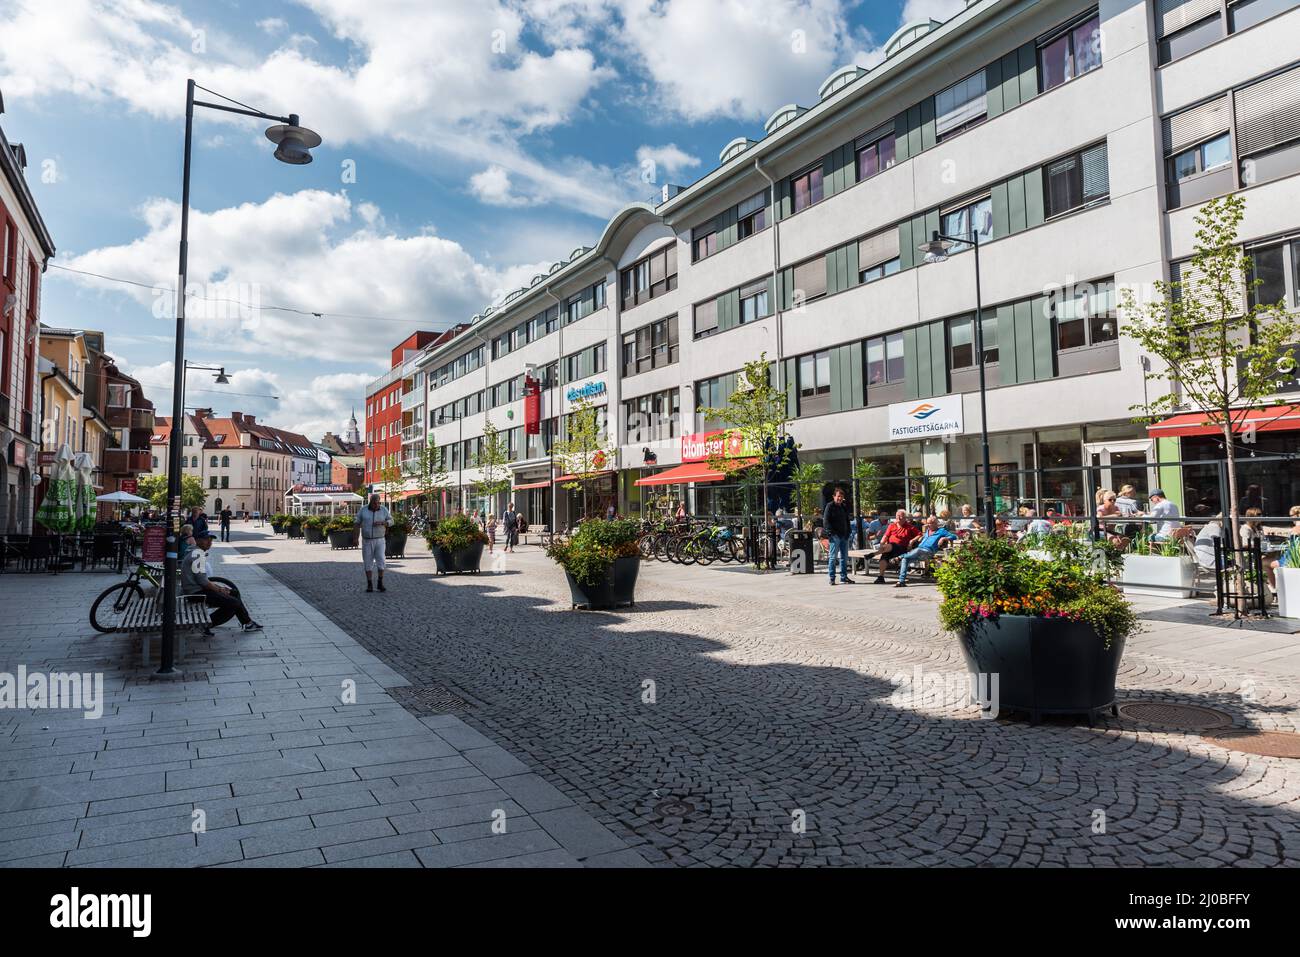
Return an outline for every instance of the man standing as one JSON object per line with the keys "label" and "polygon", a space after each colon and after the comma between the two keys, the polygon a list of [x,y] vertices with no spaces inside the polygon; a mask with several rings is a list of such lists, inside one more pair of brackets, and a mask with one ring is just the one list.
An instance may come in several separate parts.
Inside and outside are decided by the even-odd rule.
{"label": "man standing", "polygon": [[823,514],[823,526],[829,543],[828,552],[829,580],[833,587],[836,583],[835,573],[837,557],[839,562],[841,583],[855,584],[848,576],[848,564],[847,559],[851,526],[851,515],[843,488],[837,487],[834,491],[832,500],[826,505]]}
{"label": "man standing", "polygon": [[221,541],[228,542],[231,540],[231,524],[233,517],[233,510],[227,505],[221,511],[219,517],[219,522]]}
{"label": "man standing", "polygon": [[384,583],[385,555],[385,534],[392,520],[389,510],[380,504],[380,497],[377,492],[370,495],[368,504],[359,510],[355,522],[359,526],[364,570],[367,583],[366,592],[374,591],[372,568],[378,571],[378,590],[382,592],[386,591]]}
{"label": "man standing", "polygon": [[[237,597],[225,586],[214,583],[209,579],[207,554],[213,542],[210,533],[194,534],[193,539],[196,547],[187,552],[181,563],[181,584],[183,594],[187,596],[203,596],[206,605],[215,610],[211,617],[211,626],[222,625],[232,617],[238,617],[243,632],[261,631],[262,625],[252,620],[241,599]],[[205,636],[213,636],[210,628],[204,631]]]}
{"label": "man standing", "polygon": [[514,501],[508,503],[507,509],[503,515],[503,524],[506,537],[505,552],[513,552],[518,542],[519,528],[518,530],[519,517]]}

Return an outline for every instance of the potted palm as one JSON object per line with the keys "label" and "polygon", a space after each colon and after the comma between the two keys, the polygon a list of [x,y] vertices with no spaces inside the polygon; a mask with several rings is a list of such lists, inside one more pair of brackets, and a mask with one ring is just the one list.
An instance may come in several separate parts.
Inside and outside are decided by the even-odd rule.
{"label": "potted palm", "polygon": [[1125,594],[1165,597],[1190,598],[1193,594],[1195,575],[1194,561],[1184,550],[1180,541],[1173,539],[1157,542],[1152,540],[1149,529],[1145,527],[1132,539],[1130,553],[1123,557],[1122,581]]}
{"label": "potted palm", "polygon": [[974,538],[956,547],[935,573],[942,599],[939,616],[944,627],[956,633],[967,667],[986,691],[988,702],[1001,711],[1027,711],[1035,722],[1043,714],[1093,714],[1114,704],[1116,677],[1126,639],[1138,630],[1138,621],[1125,597],[1105,579],[1118,562],[1118,555],[1105,551],[1102,569],[1097,567],[1097,553],[1072,536],[1053,536],[1047,560],[1032,558],[1024,548],[1006,538]]}
{"label": "potted palm", "polygon": [[483,550],[488,541],[488,537],[481,527],[464,515],[455,515],[442,520],[428,530],[425,535],[428,546],[435,558],[438,574],[469,572],[478,573]]}
{"label": "potted palm", "polygon": [[324,516],[314,515],[304,519],[302,524],[303,536],[306,543],[322,543],[325,539],[324,527],[327,520]]}
{"label": "potted palm", "polygon": [[385,556],[389,558],[396,558],[403,557],[409,534],[410,524],[410,518],[403,512],[393,512],[391,516],[391,522],[386,529],[385,538]]}
{"label": "potted palm", "polygon": [[574,534],[566,541],[553,541],[546,549],[547,554],[564,569],[571,593],[572,608],[584,607],[593,610],[634,604],[634,593],[639,570],[639,523],[631,520],[591,519],[580,524]]}
{"label": "potted palm", "polygon": [[353,517],[346,515],[334,517],[325,527],[326,533],[331,549],[348,549],[357,547],[358,541],[358,530]]}

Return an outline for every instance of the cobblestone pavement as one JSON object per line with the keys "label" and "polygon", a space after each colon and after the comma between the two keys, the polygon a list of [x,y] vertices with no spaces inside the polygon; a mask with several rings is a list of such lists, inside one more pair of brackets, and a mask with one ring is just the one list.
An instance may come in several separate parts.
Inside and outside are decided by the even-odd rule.
{"label": "cobblestone pavement", "polygon": [[[362,593],[359,554],[267,537],[240,547],[416,686],[450,691],[465,700],[461,718],[524,761],[651,862],[681,865],[1273,865],[1300,860],[1300,762],[1230,751],[1192,734],[1156,731],[1112,718],[1094,728],[1055,719],[1033,727],[1022,717],[981,720],[977,709],[899,690],[920,666],[923,682],[956,680],[964,668],[952,638],[939,633],[925,589],[826,588],[820,579],[643,565],[636,608],[613,613],[572,612],[563,575],[535,548],[510,556],[497,572],[438,579],[422,542],[413,541],[410,557],[391,565],[387,594]],[[1124,657],[1121,697],[1185,702],[1225,710],[1237,725],[1297,731],[1300,677],[1183,660],[1173,652],[1147,653],[1138,641]]]}

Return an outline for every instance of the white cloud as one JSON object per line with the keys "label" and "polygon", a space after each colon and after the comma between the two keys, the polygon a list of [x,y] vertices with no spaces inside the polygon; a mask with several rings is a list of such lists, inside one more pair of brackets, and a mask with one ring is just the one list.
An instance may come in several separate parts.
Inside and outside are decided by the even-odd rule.
{"label": "white cloud", "polygon": [[264,32],[270,35],[281,33],[288,28],[287,21],[282,18],[276,17],[270,17],[257,21],[257,26]]}
{"label": "white cloud", "polygon": [[654,147],[647,145],[639,147],[636,154],[637,163],[642,176],[651,175],[649,182],[662,182],[664,177],[674,177],[701,165],[701,159],[680,149],[674,142],[662,146]]}
{"label": "white cloud", "polygon": [[469,183],[470,191],[481,201],[490,205],[512,207],[527,205],[529,200],[514,193],[509,172],[500,165],[494,164],[470,177]]}

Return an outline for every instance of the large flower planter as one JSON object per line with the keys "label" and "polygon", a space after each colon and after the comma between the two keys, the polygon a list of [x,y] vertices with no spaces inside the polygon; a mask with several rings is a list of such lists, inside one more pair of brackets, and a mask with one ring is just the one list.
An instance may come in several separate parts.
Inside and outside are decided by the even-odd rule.
{"label": "large flower planter", "polygon": [[1124,556],[1123,574],[1122,579],[1124,593],[1130,595],[1148,595],[1160,597],[1190,598],[1193,594],[1195,567],[1190,558],[1140,555],[1130,554]]}
{"label": "large flower planter", "polygon": [[1042,714],[1087,714],[1090,720],[1101,708],[1114,707],[1116,677],[1124,646],[1123,638],[1112,641],[1109,648],[1090,624],[1073,620],[1012,615],[1002,615],[995,618],[975,620],[960,633],[960,647],[972,675],[987,675],[978,685],[1000,712],[1027,711],[1035,723]]}
{"label": "large flower planter", "polygon": [[431,543],[430,548],[435,558],[437,574],[477,573],[480,569],[480,565],[484,546],[482,542],[476,542],[466,547],[455,551],[449,551]]}
{"label": "large flower planter", "polygon": [[1276,586],[1278,598],[1278,615],[1287,618],[1300,619],[1300,568],[1293,568],[1285,566],[1276,569]]}
{"label": "large flower planter", "polygon": [[271,525],[274,534],[280,534],[283,532],[284,528],[283,524],[279,523],[272,522]]}
{"label": "large flower planter", "polygon": [[591,584],[578,583],[566,569],[566,577],[570,588],[573,608],[584,607],[590,610],[610,609],[623,605],[635,605],[634,593],[640,565],[639,555],[616,558],[607,569],[604,577]]}
{"label": "large flower planter", "polygon": [[303,536],[306,543],[321,543],[325,541],[325,532],[318,526],[303,526]]}
{"label": "large flower planter", "polygon": [[408,531],[404,529],[398,530],[389,528],[385,536],[385,557],[390,558],[398,558],[403,557],[408,538]]}
{"label": "large flower planter", "polygon": [[301,524],[290,524],[286,526],[288,538],[303,538],[304,536],[303,528]]}
{"label": "large flower planter", "polygon": [[345,530],[332,530],[328,532],[328,538],[331,549],[337,550],[355,548],[358,546],[358,530],[355,528]]}

